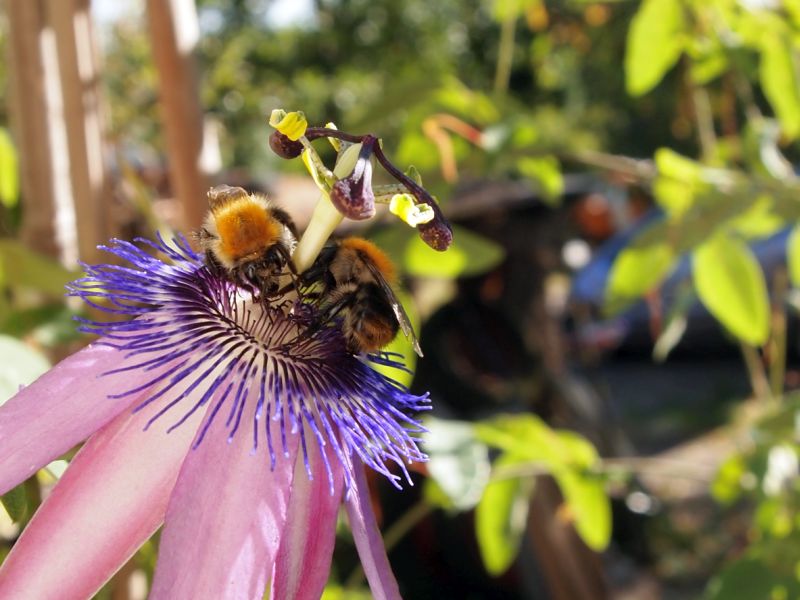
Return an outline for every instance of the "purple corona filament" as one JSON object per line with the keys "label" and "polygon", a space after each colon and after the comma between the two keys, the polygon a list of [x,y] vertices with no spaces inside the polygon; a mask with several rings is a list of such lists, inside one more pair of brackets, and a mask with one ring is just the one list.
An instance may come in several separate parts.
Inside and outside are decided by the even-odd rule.
{"label": "purple corona filament", "polygon": [[[139,238],[136,245],[116,239],[102,249],[131,264],[127,266],[110,265],[84,265],[87,275],[70,285],[69,291],[99,310],[135,319],[109,322],[82,321],[82,330],[104,336],[102,342],[126,354],[126,364],[102,375],[124,379],[127,372],[151,373],[149,380],[108,397],[109,402],[145,393],[133,410],[155,405],[158,409],[145,427],[162,418],[172,419],[170,430],[181,426],[196,410],[207,409],[193,446],[203,443],[205,435],[214,420],[223,419],[231,441],[235,435],[252,435],[253,450],[266,443],[271,467],[288,454],[287,435],[298,434],[306,470],[310,478],[309,443],[329,448],[346,468],[352,454],[400,488],[402,478],[411,483],[406,464],[427,460],[417,444],[424,429],[412,414],[429,408],[428,397],[411,394],[405,387],[370,368],[370,362],[403,369],[395,354],[356,356],[348,353],[338,326],[322,328],[311,336],[303,334],[313,320],[313,308],[288,301],[274,304],[255,303],[230,282],[212,274],[183,238],[173,240],[172,246],[159,237],[158,243]],[[344,468],[346,490],[351,489],[353,474]],[[279,423],[279,439],[273,439],[270,421]],[[325,467],[333,491],[333,474],[326,458]],[[400,469],[402,477],[389,469],[392,462]],[[170,262],[153,256],[162,253]]]}

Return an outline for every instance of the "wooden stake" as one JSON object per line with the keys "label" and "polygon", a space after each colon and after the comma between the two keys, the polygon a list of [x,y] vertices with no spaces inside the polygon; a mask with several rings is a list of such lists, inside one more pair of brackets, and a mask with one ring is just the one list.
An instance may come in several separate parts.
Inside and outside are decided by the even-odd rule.
{"label": "wooden stake", "polygon": [[202,110],[199,101],[196,68],[192,53],[197,43],[198,31],[197,15],[194,0],[148,0],[147,9],[155,61],[160,84],[160,101],[165,129],[171,181],[174,193],[182,208],[185,228],[199,228],[206,211],[206,193],[209,187],[207,175],[199,168],[203,142]]}

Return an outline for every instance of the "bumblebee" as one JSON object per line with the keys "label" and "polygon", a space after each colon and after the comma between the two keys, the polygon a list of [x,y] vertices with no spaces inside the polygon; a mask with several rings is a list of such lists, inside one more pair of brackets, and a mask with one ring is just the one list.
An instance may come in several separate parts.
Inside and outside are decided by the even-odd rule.
{"label": "bumblebee", "polygon": [[291,256],[297,244],[297,230],[290,216],[263,195],[249,194],[242,188],[222,185],[210,189],[208,193],[209,213],[196,237],[205,253],[207,267],[213,272],[248,290],[265,300],[273,297],[279,292],[281,276],[285,274],[287,267],[292,272]]}
{"label": "bumblebee", "polygon": [[299,276],[299,284],[305,288],[304,297],[317,303],[318,309],[316,328],[336,318],[340,318],[347,349],[354,354],[377,352],[393,340],[399,329],[409,338],[416,353],[422,357],[421,349],[405,311],[394,293],[392,286],[395,282],[395,269],[390,259],[374,244],[361,238],[350,237],[329,242],[323,249],[313,265]]}

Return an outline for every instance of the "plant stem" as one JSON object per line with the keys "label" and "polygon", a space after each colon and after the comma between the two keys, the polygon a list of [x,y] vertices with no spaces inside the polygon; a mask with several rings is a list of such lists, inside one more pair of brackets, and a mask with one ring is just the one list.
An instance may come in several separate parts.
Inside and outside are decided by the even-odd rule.
{"label": "plant stem", "polygon": [[494,91],[499,95],[505,95],[508,90],[513,59],[516,17],[509,17],[502,22],[501,28],[497,62],[494,85]]}
{"label": "plant stem", "polygon": [[692,101],[698,133],[698,139],[701,149],[702,159],[704,163],[710,163],[714,161],[716,154],[717,140],[714,128],[713,116],[710,104],[709,96],[707,90],[692,83]]}
{"label": "plant stem", "polygon": [[[293,254],[292,260],[298,273],[302,273],[311,266],[332,233],[344,218],[332,204],[327,194],[323,193],[318,201],[308,225]],[[361,146],[360,144],[354,144],[343,151],[333,171],[334,175],[339,178],[349,175],[355,167]]]}
{"label": "plant stem", "polygon": [[778,269],[773,278],[773,295],[775,299],[772,312],[772,342],[770,348],[769,380],[773,397],[778,398],[782,395],[786,368],[787,332],[787,320],[785,298],[789,285],[787,273],[784,269]]}
{"label": "plant stem", "polygon": [[754,394],[757,398],[766,400],[770,398],[770,386],[763,363],[757,349],[750,345],[743,342],[740,345],[749,375],[752,389]]}

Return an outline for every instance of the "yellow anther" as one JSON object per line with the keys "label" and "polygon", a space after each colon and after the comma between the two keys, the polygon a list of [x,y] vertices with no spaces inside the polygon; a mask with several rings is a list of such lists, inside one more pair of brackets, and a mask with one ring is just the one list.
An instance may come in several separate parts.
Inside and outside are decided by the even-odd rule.
{"label": "yellow anther", "polygon": [[304,135],[308,125],[306,118],[303,112],[299,111],[290,112],[288,113],[281,109],[274,109],[270,116],[269,124],[292,141],[296,141]]}
{"label": "yellow anther", "polygon": [[392,197],[389,205],[389,209],[391,213],[397,216],[411,227],[416,227],[417,225],[429,222],[434,218],[435,214],[432,208],[427,204],[416,204],[413,197],[409,194],[397,194]]}

